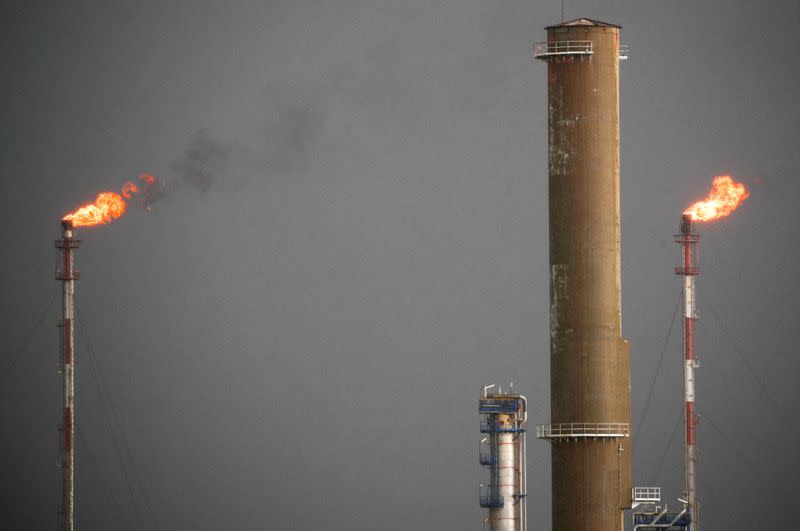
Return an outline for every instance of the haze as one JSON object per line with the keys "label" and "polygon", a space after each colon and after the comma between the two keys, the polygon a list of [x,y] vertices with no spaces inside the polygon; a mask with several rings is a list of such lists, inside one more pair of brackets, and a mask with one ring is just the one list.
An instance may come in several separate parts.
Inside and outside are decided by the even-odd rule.
{"label": "haze", "polygon": [[[480,529],[477,394],[484,383],[513,384],[529,398],[531,425],[549,422],[546,66],[532,59],[531,43],[545,38],[544,26],[561,20],[561,2],[385,1],[298,2],[10,2],[2,16],[2,158],[3,296],[0,300],[4,342],[0,371],[0,496],[4,529],[55,529],[61,486],[56,461],[61,406],[53,243],[63,214],[146,171],[167,182],[166,194],[147,211],[136,207],[111,225],[79,230],[77,301],[82,324],[76,341],[78,529],[93,530],[329,529],[333,530]],[[673,2],[629,1],[567,1],[565,18],[582,16],[619,23],[631,57],[621,68],[623,330],[633,350],[634,483],[660,485],[672,506],[682,484],[681,434],[667,446],[683,402],[679,326],[672,333],[645,420],[639,422],[679,294],[673,238],[683,208],[704,196],[714,175],[729,174],[749,185],[751,196],[732,217],[701,226],[703,275],[699,279],[697,407],[701,413],[698,493],[706,529],[784,529],[798,457],[796,318],[798,314],[798,148],[796,4],[792,2]],[[528,515],[543,528],[550,522],[549,445],[530,437]]]}

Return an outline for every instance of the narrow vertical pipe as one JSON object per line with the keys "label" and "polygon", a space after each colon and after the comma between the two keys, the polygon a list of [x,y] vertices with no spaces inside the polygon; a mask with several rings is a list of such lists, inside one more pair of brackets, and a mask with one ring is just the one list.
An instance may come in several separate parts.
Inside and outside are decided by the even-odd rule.
{"label": "narrow vertical pipe", "polygon": [[[527,431],[523,429],[518,433],[517,446],[517,451],[520,457],[519,484],[520,489],[518,502],[520,518],[519,531],[527,531],[527,435]],[[517,418],[520,423],[520,427],[527,422],[527,398],[520,394],[520,404],[522,409],[521,413],[518,412]]]}
{"label": "narrow vertical pipe", "polygon": [[74,315],[74,293],[75,281],[79,275],[74,269],[73,249],[77,248],[80,242],[73,238],[73,225],[66,220],[62,224],[62,239],[56,242],[56,247],[61,250],[61,260],[55,277],[62,282],[62,310],[59,324],[61,329],[63,388],[63,413],[60,463],[63,475],[62,501],[60,513],[60,526],[63,531],[74,531],[75,513],[75,470],[74,447],[75,397]]}
{"label": "narrow vertical pipe", "polygon": [[515,438],[516,452],[516,481],[519,488],[520,495],[516,501],[519,525],[519,530],[524,530],[526,523],[526,516],[525,511],[526,507],[525,488],[525,457],[524,442],[525,432],[517,434]]}
{"label": "narrow vertical pipe", "polygon": [[527,432],[522,432],[522,456],[523,454],[522,478],[523,498],[521,502],[522,506],[521,508],[522,512],[521,531],[527,531],[527,522],[528,524],[527,515]]}

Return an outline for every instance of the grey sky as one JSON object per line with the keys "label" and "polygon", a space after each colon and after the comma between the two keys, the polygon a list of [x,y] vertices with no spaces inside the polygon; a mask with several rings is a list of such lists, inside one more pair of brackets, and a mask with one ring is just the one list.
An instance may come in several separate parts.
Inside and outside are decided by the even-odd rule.
{"label": "grey sky", "polygon": [[[10,372],[18,347],[58,289],[52,275],[59,218],[70,209],[147,171],[168,182],[168,193],[148,212],[136,208],[111,225],[79,231],[77,300],[85,330],[77,338],[78,520],[81,531],[135,528],[170,530],[267,529],[480,529],[477,394],[482,384],[514,382],[529,398],[532,424],[549,421],[546,66],[532,60],[530,47],[561,14],[560,2],[391,1],[329,2],[15,2],[3,6],[1,77],[4,276],[0,306],[5,340],[0,393],[0,497],[5,528],[55,529],[60,490],[56,443],[61,403],[57,359],[57,301]],[[796,7],[794,3],[628,1],[567,1],[566,17],[584,16],[619,23],[632,53],[621,69],[623,331],[632,344],[634,423],[638,421],[678,294],[674,234],[682,208],[704,195],[714,175],[729,173],[750,185],[752,196],[731,218],[700,227],[704,273],[699,282],[697,406],[712,421],[701,420],[698,493],[707,529],[740,528],[777,529],[787,513],[767,509],[787,505],[798,458],[796,319],[798,312],[798,185]],[[672,444],[659,478],[654,475],[682,403],[680,343],[676,326],[634,456],[635,483],[660,483],[671,500],[680,492],[680,435]],[[549,448],[532,438],[529,447],[529,513],[533,522],[549,522]],[[186,159],[200,130],[226,152],[207,187],[186,186]],[[99,383],[106,386],[132,457],[125,480]],[[87,332],[103,378],[94,377]]]}

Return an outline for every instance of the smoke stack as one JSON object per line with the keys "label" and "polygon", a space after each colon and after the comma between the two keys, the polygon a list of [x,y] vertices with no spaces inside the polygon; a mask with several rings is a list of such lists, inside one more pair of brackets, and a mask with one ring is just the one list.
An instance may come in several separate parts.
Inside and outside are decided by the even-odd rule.
{"label": "smoke stack", "polygon": [[690,214],[683,214],[681,218],[680,227],[680,233],[683,235],[689,235],[693,232],[694,228],[694,223]]}
{"label": "smoke stack", "polygon": [[621,531],[623,527],[623,509],[631,507],[631,410],[629,345],[621,331],[619,93],[619,62],[627,57],[627,49],[619,45],[619,26],[583,18],[547,27],[547,41],[534,45],[534,57],[547,62],[549,115],[548,120],[550,258],[551,424],[537,426],[537,436],[551,441],[553,531],[574,531],[578,530]]}
{"label": "smoke stack", "polygon": [[60,526],[63,531],[74,531],[74,504],[75,498],[74,463],[74,423],[75,415],[74,382],[74,292],[75,282],[80,276],[73,263],[73,250],[80,246],[80,241],[73,239],[73,222],[64,219],[61,223],[62,239],[54,243],[60,254],[54,278],[62,282],[62,312],[59,321],[61,332],[61,354],[58,367],[63,376],[63,417],[60,441],[60,464],[63,474],[63,495],[60,513]]}
{"label": "smoke stack", "polygon": [[695,303],[695,276],[700,274],[698,247],[700,237],[694,231],[694,224],[689,214],[682,214],[679,234],[675,236],[675,240],[682,248],[682,265],[675,268],[675,273],[682,277],[682,282],[684,309],[683,316],[685,392],[685,483],[687,507],[693,531],[697,531],[698,512],[696,502],[696,451],[695,444],[696,424],[694,382],[694,369],[699,366],[695,353],[695,326],[697,318]]}

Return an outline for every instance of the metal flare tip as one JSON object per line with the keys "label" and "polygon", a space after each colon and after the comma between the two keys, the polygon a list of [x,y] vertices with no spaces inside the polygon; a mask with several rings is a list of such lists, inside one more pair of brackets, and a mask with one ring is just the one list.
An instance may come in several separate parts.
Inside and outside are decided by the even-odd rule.
{"label": "metal flare tip", "polygon": [[689,234],[693,233],[694,225],[691,215],[687,214],[683,214],[681,219],[680,228],[680,232],[685,235],[689,235]]}
{"label": "metal flare tip", "polygon": [[74,225],[73,221],[69,220],[62,220],[61,222],[61,226],[63,230],[72,230],[74,229]]}

